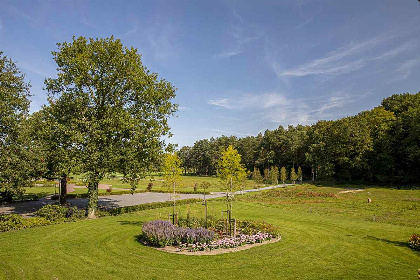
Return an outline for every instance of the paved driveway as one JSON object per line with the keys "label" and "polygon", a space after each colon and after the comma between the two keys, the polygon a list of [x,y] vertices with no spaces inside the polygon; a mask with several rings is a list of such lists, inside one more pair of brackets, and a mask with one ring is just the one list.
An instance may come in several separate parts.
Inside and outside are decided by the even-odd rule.
{"label": "paved driveway", "polygon": [[[173,200],[169,193],[165,193],[148,192],[144,193],[140,193],[119,195],[101,196],[99,198],[99,206],[109,209],[113,208],[136,205],[157,202],[163,202]],[[36,201],[20,202],[13,203],[0,206],[0,214],[7,214],[16,213],[25,216],[33,216],[33,213],[45,205],[57,202],[56,200],[52,200],[47,196]],[[85,208],[87,205],[87,199],[80,198],[78,199],[67,199],[68,202],[80,208]],[[194,198],[199,199],[203,198],[203,194],[178,194],[177,200],[189,199]],[[263,190],[272,189],[280,187],[284,187],[284,185],[275,185],[277,186],[266,187],[255,189],[245,190],[243,193],[257,192]],[[208,199],[226,196],[225,193],[221,192],[217,192],[205,196]],[[238,196],[242,192],[236,192]]]}

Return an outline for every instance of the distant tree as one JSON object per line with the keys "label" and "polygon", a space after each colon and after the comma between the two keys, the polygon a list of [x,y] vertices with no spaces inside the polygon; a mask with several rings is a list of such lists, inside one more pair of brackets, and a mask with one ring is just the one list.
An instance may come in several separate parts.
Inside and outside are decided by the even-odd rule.
{"label": "distant tree", "polygon": [[285,183],[285,182],[287,179],[287,175],[286,168],[283,166],[280,171],[280,180],[281,180],[284,185]]}
{"label": "distant tree", "polygon": [[279,171],[277,166],[272,166],[270,172],[270,176],[272,184],[278,184],[279,172]]}
{"label": "distant tree", "polygon": [[252,174],[252,179],[257,183],[262,183],[263,179],[259,169],[256,167],[254,167],[254,170]]}
{"label": "distant tree", "polygon": [[121,41],[112,37],[104,39],[87,39],[83,37],[73,38],[72,42],[57,43],[58,51],[53,52],[53,57],[57,64],[58,78],[50,78],[45,81],[46,88],[49,94],[49,102],[51,107],[66,108],[69,127],[66,128],[74,133],[74,145],[79,151],[79,169],[81,173],[85,174],[88,185],[88,204],[87,211],[88,217],[96,217],[98,201],[98,184],[106,175],[118,172],[122,173],[124,178],[134,188],[147,169],[158,161],[163,147],[162,136],[169,134],[168,117],[176,110],[176,106],[170,102],[175,96],[175,88],[168,82],[162,79],[158,79],[158,75],[149,71],[141,62],[141,57],[134,48],[127,48],[122,45]]}
{"label": "distant tree", "polygon": [[303,175],[301,167],[299,165],[298,169],[297,178],[300,182],[302,184],[303,179]]}
{"label": "distant tree", "polygon": [[189,169],[193,168],[192,163],[192,148],[188,146],[184,146],[179,150],[178,155],[181,158],[182,162],[182,166],[184,170],[184,174],[186,175]]}
{"label": "distant tree", "polygon": [[232,216],[232,206],[233,192],[239,189],[241,183],[245,180],[247,175],[245,168],[241,162],[241,157],[231,144],[227,149],[223,152],[219,162],[218,176],[222,182],[222,189],[226,192],[226,196],[227,210],[229,210]]}
{"label": "distant tree", "polygon": [[272,183],[271,179],[272,179],[270,175],[270,170],[269,168],[265,168],[264,171],[264,183],[266,184],[270,184]]}
{"label": "distant tree", "polygon": [[292,166],[290,174],[290,178],[293,184],[295,184],[296,180],[298,179],[298,175],[296,173],[294,168]]}
{"label": "distant tree", "polygon": [[164,176],[164,185],[167,187],[168,191],[172,191],[173,203],[173,222],[175,222],[175,218],[176,196],[176,191],[180,186],[182,170],[181,166],[182,162],[176,153],[166,153],[164,156],[163,170]]}

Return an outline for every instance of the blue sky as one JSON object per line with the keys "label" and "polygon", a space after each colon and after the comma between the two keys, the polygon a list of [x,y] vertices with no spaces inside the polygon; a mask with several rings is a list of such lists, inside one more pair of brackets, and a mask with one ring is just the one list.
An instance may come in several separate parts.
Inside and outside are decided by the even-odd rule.
{"label": "blue sky", "polygon": [[72,36],[101,37],[114,36],[121,39],[124,45],[137,47],[145,65],[178,88],[176,101],[180,106],[176,117],[170,119],[173,135],[169,142],[191,146],[196,140],[224,135],[248,136],[283,125],[310,124],[322,119],[336,119],[378,106],[383,98],[398,93],[420,91],[420,4],[417,0],[370,1],[188,1],[12,1],[0,0],[0,50],[15,61],[32,85],[31,111],[37,111],[46,101],[46,93],[42,90],[44,78],[56,75],[51,53],[56,47],[57,42],[70,41]]}

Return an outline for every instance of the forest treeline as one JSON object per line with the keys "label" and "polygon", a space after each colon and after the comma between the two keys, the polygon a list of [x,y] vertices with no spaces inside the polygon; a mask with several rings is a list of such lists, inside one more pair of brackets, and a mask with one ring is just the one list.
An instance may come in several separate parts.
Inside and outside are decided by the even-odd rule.
{"label": "forest treeline", "polygon": [[213,175],[217,173],[217,162],[222,151],[232,144],[242,156],[242,161],[251,173],[256,167],[261,173],[274,167],[280,168],[284,166],[288,170],[302,168],[304,179],[316,179],[320,180],[331,179],[342,181],[353,180],[362,180],[368,182],[399,184],[419,183],[420,170],[420,92],[416,94],[396,94],[384,99],[381,105],[369,111],[364,111],[356,115],[335,120],[319,121],[312,125],[281,127],[274,130],[268,130],[255,136],[240,138],[233,136],[225,136],[196,141],[192,147],[186,146],[180,148],[179,155],[182,159],[185,172],[203,175]]}

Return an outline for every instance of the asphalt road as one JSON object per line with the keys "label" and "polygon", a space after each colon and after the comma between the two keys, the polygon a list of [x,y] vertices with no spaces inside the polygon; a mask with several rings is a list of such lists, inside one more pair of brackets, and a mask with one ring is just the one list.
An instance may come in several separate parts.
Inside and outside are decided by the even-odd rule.
{"label": "asphalt road", "polygon": [[[171,194],[165,193],[147,192],[145,193],[140,193],[119,195],[101,196],[99,198],[99,206],[108,209],[149,203],[158,202],[163,202],[172,200]],[[10,214],[14,213],[29,217],[29,216],[33,216],[33,213],[45,205],[57,202],[56,200],[51,200],[50,197],[45,197],[36,201],[18,202],[7,204],[2,204],[0,207],[0,214]],[[73,205],[77,206],[79,208],[85,208],[87,205],[87,199],[80,198],[78,199],[68,199],[67,201]],[[204,198],[202,194],[178,194],[176,199],[179,200],[195,198],[200,199]],[[277,185],[275,186],[265,187],[257,189],[244,190],[243,193],[249,193],[281,187],[285,185]],[[207,199],[216,198],[225,196],[225,193],[221,192],[216,192],[206,196]],[[241,194],[241,191],[234,193],[237,195]]]}

